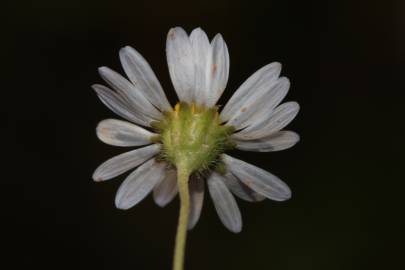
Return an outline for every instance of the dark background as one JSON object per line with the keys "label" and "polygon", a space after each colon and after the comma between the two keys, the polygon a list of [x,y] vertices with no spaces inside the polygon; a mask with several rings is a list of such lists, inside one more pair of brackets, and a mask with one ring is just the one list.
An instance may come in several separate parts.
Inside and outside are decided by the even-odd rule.
{"label": "dark background", "polygon": [[202,216],[197,226],[189,235],[186,260],[187,269],[291,269],[402,269],[404,217],[403,204],[404,176],[404,139],[405,1],[220,1],[78,1],[38,1],[2,2],[3,26],[1,47],[2,89],[1,101],[3,146],[2,197],[4,201],[2,215],[2,245],[7,249],[2,254],[2,269],[170,269],[178,210],[178,199],[163,209],[156,207],[150,197],[129,211],[116,210],[113,203],[116,190],[124,177],[98,184],[91,180],[92,171],[102,162],[126,149],[104,145],[95,137],[95,127],[100,120],[115,117],[97,98],[89,85],[102,82],[97,73],[97,67],[105,65],[122,72],[118,58],[118,50],[125,45],[132,45],[148,60],[174,105],[176,100],[168,73],[164,50],[167,31],[174,26],[182,26],[189,32],[200,25],[211,38],[219,31],[228,43],[231,59],[230,81],[220,104],[224,103],[244,80],[255,71],[271,61],[283,62],[283,74],[291,79],[292,86],[286,100],[297,100],[303,108],[289,128],[298,132],[303,139],[297,146],[286,151],[271,153],[248,153],[237,152],[233,154],[282,177],[293,189],[293,199],[284,203],[266,201],[255,205],[238,200],[243,215],[244,229],[238,236],[229,232],[220,224],[210,199],[206,194]]}

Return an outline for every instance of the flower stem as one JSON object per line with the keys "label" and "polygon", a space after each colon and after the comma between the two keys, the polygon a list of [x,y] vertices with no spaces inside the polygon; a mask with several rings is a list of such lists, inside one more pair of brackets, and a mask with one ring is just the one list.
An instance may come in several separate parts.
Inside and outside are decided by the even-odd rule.
{"label": "flower stem", "polygon": [[173,270],[183,270],[184,266],[184,258],[188,224],[190,203],[188,184],[189,172],[180,166],[177,166],[177,177],[178,187],[180,199],[180,210],[177,231],[176,237],[174,257],[173,266]]}

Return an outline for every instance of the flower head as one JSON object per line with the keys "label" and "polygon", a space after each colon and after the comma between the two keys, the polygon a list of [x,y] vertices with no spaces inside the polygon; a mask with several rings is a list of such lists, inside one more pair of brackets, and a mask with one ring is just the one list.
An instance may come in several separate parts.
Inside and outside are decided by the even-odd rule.
{"label": "flower head", "polygon": [[94,181],[104,181],[136,168],[121,185],[115,199],[116,206],[121,209],[127,209],[135,205],[147,196],[153,190],[154,201],[162,207],[169,203],[178,192],[177,170],[181,167],[191,176],[188,182],[190,197],[190,214],[188,218],[188,229],[193,228],[199,219],[203,203],[205,181],[218,214],[224,225],[232,232],[239,232],[242,228],[242,219],[234,195],[244,200],[252,202],[261,201],[267,198],[278,201],[288,200],[292,195],[288,186],[276,176],[255,166],[225,154],[226,150],[234,148],[241,150],[264,152],[284,150],[298,142],[299,137],[295,132],[281,130],[291,122],[298,112],[300,106],[295,102],[287,102],[279,105],[288,92],[290,84],[288,78],[280,77],[281,65],[275,62],[265,66],[257,71],[242,84],[220,112],[216,104],[226,87],[229,73],[229,56],[227,47],[221,35],[217,34],[211,42],[200,28],[193,30],[189,37],[182,28],[177,27],[169,30],[166,47],[168,67],[175,90],[180,101],[172,108],[157,78],[146,60],[133,48],[125,47],[120,50],[120,59],[128,80],[107,67],[100,67],[99,72],[110,88],[100,85],[92,85],[102,102],[115,113],[128,121],[109,119],[100,122],[97,128],[97,136],[104,142],[111,145],[130,147],[141,147],[109,159],[97,168],[93,175]]}

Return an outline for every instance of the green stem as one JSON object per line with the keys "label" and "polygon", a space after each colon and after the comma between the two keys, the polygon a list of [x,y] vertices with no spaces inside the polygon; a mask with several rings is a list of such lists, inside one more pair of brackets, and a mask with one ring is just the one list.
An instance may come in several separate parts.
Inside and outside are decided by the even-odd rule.
{"label": "green stem", "polygon": [[173,270],[183,270],[184,266],[184,258],[188,224],[190,203],[188,184],[189,173],[181,166],[177,166],[177,177],[178,187],[180,199],[180,210],[177,230],[175,248],[173,266]]}

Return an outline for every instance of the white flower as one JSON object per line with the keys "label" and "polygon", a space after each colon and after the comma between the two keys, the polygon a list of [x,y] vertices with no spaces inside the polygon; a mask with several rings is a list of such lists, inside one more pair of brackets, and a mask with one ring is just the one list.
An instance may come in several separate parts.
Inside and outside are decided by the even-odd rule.
{"label": "white flower", "polygon": [[[135,205],[147,196],[153,190],[154,201],[162,207],[169,203],[177,194],[176,167],[165,158],[165,145],[153,123],[164,121],[167,113],[180,110],[177,104],[175,110],[171,107],[159,82],[148,63],[137,51],[130,47],[120,49],[120,59],[129,81],[109,68],[101,67],[98,72],[111,88],[100,85],[92,85],[104,104],[114,112],[128,121],[109,119],[100,122],[97,128],[97,136],[105,143],[117,146],[143,146],[108,160],[96,169],[93,176],[94,181],[105,181],[137,167],[121,185],[116,195],[115,204],[119,209],[127,209]],[[232,126],[234,131],[230,138],[235,147],[240,150],[264,152],[284,150],[292,146],[299,141],[299,137],[295,132],[281,130],[291,122],[298,112],[300,106],[295,102],[287,102],[279,105],[288,92],[290,84],[288,78],[280,77],[281,65],[275,62],[261,68],[243,83],[228,102],[219,115],[221,126]],[[189,37],[182,28],[176,27],[168,32],[166,49],[169,71],[175,89],[180,101],[191,106],[193,113],[196,108],[217,110],[215,105],[226,87],[229,73],[229,57],[227,47],[221,35],[217,34],[210,43],[205,33],[200,28],[194,29]],[[193,174],[189,181],[190,199],[191,206],[188,229],[193,228],[199,219],[203,203],[204,191],[204,180],[207,181],[209,191],[221,221],[231,232],[239,232],[242,228],[241,214],[233,195],[247,201],[255,202],[267,198],[278,201],[288,200],[292,195],[288,186],[276,176],[259,168],[220,152],[213,162],[221,162],[225,170],[210,167],[208,172]]]}

